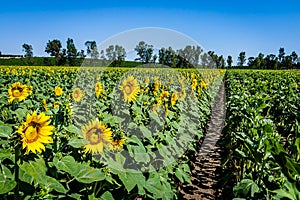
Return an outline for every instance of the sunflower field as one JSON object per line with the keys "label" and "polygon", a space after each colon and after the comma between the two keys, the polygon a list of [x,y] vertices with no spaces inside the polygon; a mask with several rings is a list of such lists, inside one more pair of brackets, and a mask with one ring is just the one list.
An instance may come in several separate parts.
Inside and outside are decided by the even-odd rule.
{"label": "sunflower field", "polygon": [[224,164],[228,167],[226,172],[228,181],[227,185],[231,185],[230,180],[236,183],[232,189],[227,188],[227,196],[232,198],[247,199],[300,199],[300,106],[300,92],[299,88],[300,78],[300,72],[291,70],[281,71],[245,70],[228,70],[226,73],[226,82],[227,108],[226,125],[223,131],[226,138],[224,140],[228,154]]}
{"label": "sunflower field", "polygon": [[55,67],[0,67],[0,105],[1,109],[0,122],[0,199],[132,199],[136,198],[159,199],[178,199],[176,186],[180,183],[190,182],[190,168],[188,163],[189,159],[186,155],[188,151],[195,151],[195,146],[202,137],[211,112],[210,107],[226,72],[222,70],[151,68],[138,68],[134,69],[118,68],[67,67],[63,68]]}

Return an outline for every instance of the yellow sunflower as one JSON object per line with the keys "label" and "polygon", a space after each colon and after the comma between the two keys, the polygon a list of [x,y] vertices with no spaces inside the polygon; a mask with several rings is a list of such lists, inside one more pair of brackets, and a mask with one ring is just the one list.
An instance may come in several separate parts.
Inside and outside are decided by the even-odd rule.
{"label": "yellow sunflower", "polygon": [[83,135],[84,137],[88,142],[89,143],[84,146],[86,152],[90,152],[93,154],[95,154],[102,153],[104,148],[105,147],[111,143],[112,139],[112,133],[110,128],[107,128],[107,126],[98,121],[92,121],[87,125],[85,125],[82,129]]}
{"label": "yellow sunflower", "polygon": [[195,79],[193,79],[191,87],[194,91],[195,90],[197,85],[197,80]]}
{"label": "yellow sunflower", "polygon": [[8,102],[11,103],[12,103],[14,99],[19,99],[17,100],[21,101],[27,98],[28,94],[29,95],[27,86],[20,83],[21,82],[15,82],[17,83],[13,83],[11,87],[8,90],[9,98]]}
{"label": "yellow sunflower", "polygon": [[45,111],[49,111],[48,110],[46,99],[42,99],[42,101],[43,107]]}
{"label": "yellow sunflower", "polygon": [[74,100],[74,101],[79,102],[80,102],[84,95],[84,92],[79,88],[75,88],[73,91],[72,96]]}
{"label": "yellow sunflower", "polygon": [[202,88],[206,89],[207,87],[207,83],[206,85],[205,81],[201,80],[200,84],[201,88]]}
{"label": "yellow sunflower", "polygon": [[113,150],[121,150],[125,142],[125,138],[121,137],[115,137],[117,138],[113,138],[110,144],[110,149]]}
{"label": "yellow sunflower", "polygon": [[54,108],[56,108],[60,106],[60,102],[59,101],[55,101],[53,105]]}
{"label": "yellow sunflower", "polygon": [[102,95],[104,92],[104,90],[100,82],[97,82],[95,86],[95,89],[96,97],[99,97],[101,93]]}
{"label": "yellow sunflower", "polygon": [[169,92],[167,91],[163,91],[160,95],[160,99],[163,101],[164,100],[169,96]]}
{"label": "yellow sunflower", "polygon": [[35,110],[32,115],[28,114],[27,113],[26,122],[23,122],[21,126],[18,128],[17,132],[21,135],[22,139],[22,148],[25,149],[26,147],[26,154],[30,152],[31,150],[34,154],[38,151],[40,154],[45,148],[44,144],[51,143],[52,143],[52,136],[51,138],[52,132],[50,131],[54,130],[54,126],[50,126],[50,116],[46,116],[44,113],[40,113],[38,116]]}
{"label": "yellow sunflower", "polygon": [[140,88],[138,82],[133,76],[130,76],[126,79],[125,79],[119,89],[123,92],[124,100],[128,102],[129,103],[133,101],[137,98],[137,94],[140,92]]}
{"label": "yellow sunflower", "polygon": [[29,86],[28,84],[27,89],[30,95],[31,93],[32,95],[33,89],[33,88],[30,84]]}
{"label": "yellow sunflower", "polygon": [[54,90],[56,96],[61,96],[63,93],[63,91],[61,87],[56,86]]}
{"label": "yellow sunflower", "polygon": [[178,100],[178,97],[177,93],[173,92],[175,93],[172,93],[171,98],[171,105],[174,106],[175,105],[177,100]]}

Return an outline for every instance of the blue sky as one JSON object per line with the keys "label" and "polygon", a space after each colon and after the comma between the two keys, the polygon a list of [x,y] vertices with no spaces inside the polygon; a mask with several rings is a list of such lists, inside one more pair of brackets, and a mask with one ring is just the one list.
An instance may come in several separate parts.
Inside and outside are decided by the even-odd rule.
{"label": "blue sky", "polygon": [[68,37],[73,38],[77,49],[85,49],[84,42],[88,40],[95,40],[98,44],[110,37],[119,33],[132,29],[146,27],[158,27],[170,29],[180,32],[192,38],[207,51],[212,50],[225,56],[232,55],[235,61],[240,51],[246,51],[246,56],[256,56],[260,52],[266,54],[273,53],[278,54],[279,47],[284,47],[288,55],[294,50],[300,55],[300,4],[297,0],[273,1],[260,1],[256,0],[248,1],[174,1],[155,0],[151,1],[102,1],[90,0],[80,1],[76,0],[70,1],[65,0],[39,1],[0,1],[1,6],[0,13],[1,24],[0,37],[0,51],[4,54],[23,54],[21,44],[27,43],[32,45],[36,56],[47,55],[44,50],[48,40],[57,39],[61,40],[64,46]]}

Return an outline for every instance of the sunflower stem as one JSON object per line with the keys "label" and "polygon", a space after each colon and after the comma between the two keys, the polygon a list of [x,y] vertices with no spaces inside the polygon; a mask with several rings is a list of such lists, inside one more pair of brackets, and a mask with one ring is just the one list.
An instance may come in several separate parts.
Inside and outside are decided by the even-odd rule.
{"label": "sunflower stem", "polygon": [[20,157],[20,148],[18,144],[15,148],[15,159],[14,168],[15,178],[14,176],[16,183],[16,185],[14,189],[14,199],[17,200],[19,199],[19,170],[18,161]]}

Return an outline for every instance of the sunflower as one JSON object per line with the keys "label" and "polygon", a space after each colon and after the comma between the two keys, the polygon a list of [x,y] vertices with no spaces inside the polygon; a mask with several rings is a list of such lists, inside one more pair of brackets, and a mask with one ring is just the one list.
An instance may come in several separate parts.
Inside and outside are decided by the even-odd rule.
{"label": "sunflower", "polygon": [[206,85],[205,81],[201,80],[200,84],[201,88],[202,88],[206,89],[207,87],[207,83]]}
{"label": "sunflower", "polygon": [[42,99],[42,101],[43,107],[45,111],[49,111],[48,110],[46,99]]}
{"label": "sunflower", "polygon": [[138,82],[133,76],[130,76],[126,79],[125,79],[119,89],[123,92],[124,100],[128,102],[129,103],[133,101],[137,98],[137,94],[140,92],[140,88]]}
{"label": "sunflower", "polygon": [[60,106],[60,102],[59,101],[55,101],[53,105],[54,108],[56,108]]}
{"label": "sunflower", "polygon": [[178,100],[178,97],[177,93],[173,92],[175,93],[172,93],[171,98],[171,105],[174,106],[175,105],[177,100]]}
{"label": "sunflower", "polygon": [[33,88],[30,84],[29,86],[28,84],[27,89],[30,95],[31,93],[32,95],[33,89]]}
{"label": "sunflower", "polygon": [[104,90],[100,82],[97,82],[95,86],[96,97],[99,97],[101,93],[102,95],[104,92]]}
{"label": "sunflower", "polygon": [[110,149],[113,150],[121,150],[125,142],[125,138],[121,137],[113,137],[111,142],[110,145]]}
{"label": "sunflower", "polygon": [[17,83],[13,83],[11,87],[8,90],[9,98],[8,102],[11,103],[12,103],[14,99],[19,99],[17,100],[21,101],[27,98],[28,94],[29,95],[27,86],[20,83],[21,82],[15,82]]}
{"label": "sunflower", "polygon": [[87,125],[85,125],[82,129],[83,135],[84,137],[88,142],[89,143],[84,146],[86,152],[91,152],[92,154],[96,154],[104,152],[103,151],[104,147],[110,144],[112,140],[112,133],[110,128],[107,128],[107,126],[98,121],[92,121]]}
{"label": "sunflower", "polygon": [[193,79],[191,87],[194,91],[195,90],[197,85],[197,80],[195,79]]}
{"label": "sunflower", "polygon": [[40,154],[45,148],[44,144],[51,143],[52,143],[52,136],[51,138],[52,132],[50,131],[54,130],[54,126],[50,126],[50,116],[46,116],[44,113],[40,113],[38,116],[35,110],[32,115],[28,114],[27,113],[26,122],[23,122],[21,126],[18,128],[17,132],[21,135],[22,139],[22,148],[25,149],[26,147],[26,154],[30,152],[31,150],[34,154],[38,151]]}
{"label": "sunflower", "polygon": [[56,96],[61,96],[63,93],[63,91],[61,87],[56,86],[54,90]]}
{"label": "sunflower", "polygon": [[75,88],[73,91],[72,96],[74,100],[74,101],[79,102],[80,102],[84,95],[84,92],[79,88]]}
{"label": "sunflower", "polygon": [[169,92],[167,91],[163,91],[160,95],[160,99],[163,101],[164,100],[169,96]]}

